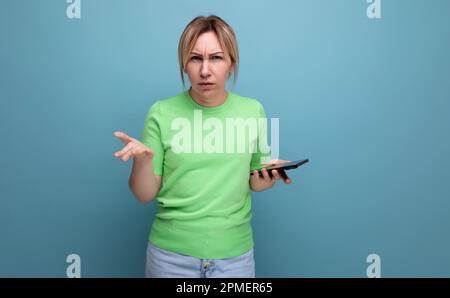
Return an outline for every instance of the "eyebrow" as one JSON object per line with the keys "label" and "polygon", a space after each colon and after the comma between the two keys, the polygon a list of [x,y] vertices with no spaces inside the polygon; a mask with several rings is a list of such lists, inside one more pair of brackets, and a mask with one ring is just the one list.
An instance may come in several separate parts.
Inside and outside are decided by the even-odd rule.
{"label": "eyebrow", "polygon": [[[220,51],[218,52],[217,52],[209,54],[210,56],[213,55],[218,54],[222,54],[225,52]],[[196,52],[192,52],[191,55],[197,55],[202,56],[202,54]]]}

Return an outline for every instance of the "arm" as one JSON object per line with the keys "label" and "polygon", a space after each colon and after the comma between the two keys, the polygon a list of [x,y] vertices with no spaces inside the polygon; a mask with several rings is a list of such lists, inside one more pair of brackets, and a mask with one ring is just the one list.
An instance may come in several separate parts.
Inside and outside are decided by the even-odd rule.
{"label": "arm", "polygon": [[132,171],[130,175],[129,182],[129,186],[131,190],[134,195],[139,201],[143,203],[147,203],[151,201],[156,197],[160,190],[161,186],[161,175],[154,175],[153,164],[152,159],[139,159],[135,158],[133,162]]}
{"label": "arm", "polygon": [[133,164],[131,173],[129,179],[129,186],[132,192],[139,201],[143,203],[149,202],[155,198],[159,192],[161,185],[161,175],[155,175],[153,160],[154,155],[154,151],[146,146],[136,139],[129,136],[122,132],[118,131],[113,134],[127,145],[122,149],[114,154],[116,158],[121,158],[125,163],[133,156]]}

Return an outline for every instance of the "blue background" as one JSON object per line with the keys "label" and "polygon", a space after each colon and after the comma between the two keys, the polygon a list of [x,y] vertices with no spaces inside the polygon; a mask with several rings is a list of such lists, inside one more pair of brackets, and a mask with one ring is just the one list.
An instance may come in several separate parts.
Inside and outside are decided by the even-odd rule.
{"label": "blue background", "polygon": [[281,183],[262,193],[253,193],[253,220],[257,277],[366,277],[367,255],[374,253],[381,256],[381,277],[450,276],[450,143],[448,135],[450,124],[450,1],[382,0],[382,19],[368,19],[366,0],[342,1],[325,0],[291,1],[127,1],[111,0],[81,1],[81,19],[69,19],[66,15],[67,1],[2,1],[0,12],[0,151],[0,276],[66,276],[66,256],[74,252],[81,257],[82,277],[116,276],[139,277],[144,275],[145,249],[155,209],[155,202],[145,205],[139,204],[127,187],[132,162],[124,163],[112,156],[123,144],[111,134],[119,129],[139,139],[147,111],[154,101],[182,92],[177,59],[178,40],[186,24],[196,16],[214,13],[225,19],[236,30],[241,54],[240,74],[234,91],[240,95],[256,98],[264,104],[268,117],[280,117],[280,159],[310,158],[310,163],[290,174],[294,184],[286,186]]}

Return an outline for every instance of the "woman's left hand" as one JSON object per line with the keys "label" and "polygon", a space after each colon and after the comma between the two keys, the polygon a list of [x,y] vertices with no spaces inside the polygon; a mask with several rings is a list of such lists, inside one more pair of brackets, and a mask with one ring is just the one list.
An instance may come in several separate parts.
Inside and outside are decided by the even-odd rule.
{"label": "woman's left hand", "polygon": [[274,166],[290,162],[286,160],[273,160],[263,165],[264,166],[261,171],[264,177],[259,176],[258,170],[254,170],[250,178],[250,185],[252,190],[256,192],[260,192],[272,187],[276,182],[278,180],[283,179],[284,183],[289,184],[293,182],[287,175],[284,170],[271,170],[272,176],[271,178],[265,166]]}

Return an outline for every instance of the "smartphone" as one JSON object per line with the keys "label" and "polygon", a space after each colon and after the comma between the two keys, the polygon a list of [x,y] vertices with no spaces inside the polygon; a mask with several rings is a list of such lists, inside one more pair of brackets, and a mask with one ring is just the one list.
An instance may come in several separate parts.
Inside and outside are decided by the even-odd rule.
{"label": "smartphone", "polygon": [[[298,168],[300,166],[310,161],[308,160],[310,159],[304,159],[302,160],[297,160],[286,163],[281,164],[274,166],[270,166],[269,164],[266,168],[270,177],[272,177],[272,175],[271,170],[275,169],[280,170],[284,170],[284,171]],[[259,176],[262,177],[263,177],[263,175],[261,171],[262,167],[261,169],[258,169]],[[253,175],[253,171],[252,170],[251,175]]]}

